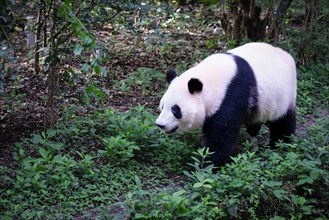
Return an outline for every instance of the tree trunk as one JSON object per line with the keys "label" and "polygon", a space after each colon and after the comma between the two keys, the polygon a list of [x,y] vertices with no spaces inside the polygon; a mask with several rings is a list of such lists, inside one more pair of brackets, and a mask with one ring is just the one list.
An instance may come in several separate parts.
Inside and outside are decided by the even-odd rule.
{"label": "tree trunk", "polygon": [[252,40],[253,41],[255,41],[266,38],[266,27],[269,23],[271,17],[273,13],[273,9],[270,5],[262,15],[262,10],[260,6],[256,5],[254,0],[244,1],[240,1],[240,2],[242,6],[243,14],[244,25],[246,29],[246,37]]}
{"label": "tree trunk", "polygon": [[43,10],[41,9],[40,8],[38,14],[37,18],[37,22],[36,27],[37,27],[36,36],[36,41],[34,55],[34,65],[35,75],[38,75],[40,71],[39,58],[39,45],[41,37],[41,30],[44,22],[42,20]]}
{"label": "tree trunk", "polygon": [[[53,13],[54,18],[52,19],[53,21],[51,28],[50,34],[49,49],[50,52],[48,62],[48,67],[49,65],[47,72],[48,72],[47,77],[47,93],[46,110],[45,115],[44,126],[45,130],[51,128],[53,128],[55,123],[55,94],[58,78],[57,70],[58,60],[58,40],[55,36],[56,32],[57,27],[58,28],[57,22],[56,12]],[[52,0],[50,6],[48,7],[52,8]]]}
{"label": "tree trunk", "polygon": [[314,23],[319,16],[320,12],[320,5],[319,0],[306,0],[305,14],[306,16],[305,21],[305,27],[309,25],[306,25],[307,24],[311,24],[311,26],[310,28],[312,29],[314,25]]}
{"label": "tree trunk", "polygon": [[275,15],[272,16],[272,21],[269,27],[268,37],[274,40],[274,43],[277,44],[279,43],[280,35],[282,31],[282,27],[284,23],[284,19],[290,6],[292,2],[292,0],[282,0],[278,1],[278,4]]}
{"label": "tree trunk", "polygon": [[297,50],[298,56],[302,65],[306,65],[313,57],[315,61],[318,55],[319,57],[319,51],[317,51],[315,47],[313,50],[307,49],[309,44],[313,37],[316,38],[315,34],[318,20],[320,15],[320,4],[319,0],[305,0],[306,7],[305,8],[305,16],[303,28],[303,32],[308,34],[303,36],[303,40],[301,44],[299,44]]}
{"label": "tree trunk", "polygon": [[[229,40],[235,40],[238,42],[245,38],[249,38],[250,40],[255,41],[262,40],[269,36],[277,36],[281,29],[280,28],[282,19],[285,15],[292,1],[292,0],[279,0],[276,10],[274,8],[274,4],[273,2],[266,8],[262,10],[262,6],[256,4],[255,0],[230,0],[228,3],[228,10],[222,14],[221,18],[220,18],[222,26],[226,33]],[[270,32],[266,32],[269,26]]]}

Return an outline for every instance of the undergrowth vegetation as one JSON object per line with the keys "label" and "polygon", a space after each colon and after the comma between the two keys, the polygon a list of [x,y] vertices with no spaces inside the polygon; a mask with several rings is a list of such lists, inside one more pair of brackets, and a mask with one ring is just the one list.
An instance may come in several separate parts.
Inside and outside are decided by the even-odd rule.
{"label": "undergrowth vegetation", "polygon": [[[183,188],[178,191],[155,193],[146,192],[141,188],[130,193],[126,197],[127,201],[124,205],[125,215],[117,214],[113,216],[119,218],[129,215],[132,219],[151,219],[199,219],[238,218],[255,219],[259,218],[266,219],[297,219],[328,216],[328,204],[327,199],[329,195],[328,148],[328,132],[319,128],[329,127],[329,120],[327,120],[310,129],[310,133],[322,131],[316,135],[327,137],[325,141],[321,138],[310,143],[297,138],[294,144],[280,144],[276,152],[268,148],[249,147],[242,153],[233,158],[233,162],[227,165],[216,174],[212,173],[212,165],[204,168],[201,161],[195,158],[192,171],[184,171],[185,175],[191,180],[185,184]],[[197,154],[203,158],[208,154],[203,154],[204,150],[200,149]]]}
{"label": "undergrowth vegetation", "polygon": [[327,114],[329,89],[327,80],[320,77],[322,71],[328,71],[328,66],[319,65],[309,69],[301,67],[299,77],[298,113],[300,123],[309,123],[309,126],[301,127],[291,144],[278,144],[278,148],[273,150],[266,146],[259,146],[250,138],[237,143],[240,153],[232,157],[232,162],[223,167],[217,172],[213,172],[213,166],[204,163],[204,158],[210,153],[200,148],[199,132],[165,137],[154,125],[155,114],[149,109],[139,106],[123,113],[110,109],[99,110],[86,117],[73,117],[57,124],[55,128],[36,134],[16,144],[14,154],[15,163],[8,167],[1,167],[0,185],[1,189],[0,214],[4,219],[26,219],[37,218],[58,219],[78,217],[84,218],[117,219],[202,219],[235,218],[296,219],[321,217],[325,218],[329,216],[328,208],[329,184],[329,119],[308,121],[302,116],[313,112],[315,118],[322,114]]}
{"label": "undergrowth vegetation", "polygon": [[151,188],[158,187],[163,187],[169,184],[173,184],[167,177],[167,172],[182,171],[185,162],[188,158],[190,143],[181,141],[175,141],[168,137],[161,135],[154,125],[154,116],[147,110],[140,106],[123,113],[107,109],[101,112],[97,112],[89,117],[77,118],[70,122],[58,124],[55,128],[35,135],[31,138],[17,144],[15,154],[15,164],[11,167],[1,167],[1,216],[9,219],[16,218],[68,218],[78,213],[88,214],[88,208],[92,209],[101,206],[107,207],[113,202],[117,202],[124,194],[135,187],[134,179],[137,174],[143,180],[143,184]]}

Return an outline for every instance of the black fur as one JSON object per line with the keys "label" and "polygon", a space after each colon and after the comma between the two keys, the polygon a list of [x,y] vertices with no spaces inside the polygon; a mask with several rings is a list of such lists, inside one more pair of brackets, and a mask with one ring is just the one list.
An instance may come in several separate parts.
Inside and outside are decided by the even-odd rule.
{"label": "black fur", "polygon": [[198,79],[194,78],[191,78],[188,83],[188,88],[190,93],[192,94],[197,93],[202,91],[203,86],[202,82]]}
{"label": "black fur", "polygon": [[257,109],[257,89],[256,81],[253,70],[247,62],[241,57],[229,54],[234,57],[237,67],[237,72],[227,89],[225,97],[220,107],[214,115],[206,119],[202,129],[205,136],[206,146],[209,147],[210,151],[215,153],[210,156],[210,158],[216,167],[227,163],[232,152],[233,145],[239,134],[240,129],[243,123],[249,120]]}
{"label": "black fur", "polygon": [[259,132],[261,128],[261,124],[259,123],[255,124],[252,124],[247,126],[247,131],[249,135],[253,137],[257,135]]}
{"label": "black fur", "polygon": [[275,143],[281,140],[285,142],[290,142],[290,136],[295,133],[296,123],[296,114],[295,109],[291,109],[287,111],[289,112],[285,115],[281,118],[275,121],[267,123],[270,131],[270,145],[273,149],[275,147]]}
{"label": "black fur", "polygon": [[174,105],[171,109],[171,110],[173,114],[177,119],[181,119],[182,118],[182,114],[181,109],[178,105]]}
{"label": "black fur", "polygon": [[168,70],[166,73],[166,79],[169,84],[170,84],[173,79],[177,77],[177,74],[175,70]]}

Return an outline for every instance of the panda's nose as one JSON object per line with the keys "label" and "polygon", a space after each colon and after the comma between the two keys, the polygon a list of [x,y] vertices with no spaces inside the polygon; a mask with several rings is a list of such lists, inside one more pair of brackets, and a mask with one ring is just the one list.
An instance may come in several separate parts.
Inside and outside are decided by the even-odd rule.
{"label": "panda's nose", "polygon": [[156,123],[156,125],[162,129],[165,128],[165,125],[163,125]]}

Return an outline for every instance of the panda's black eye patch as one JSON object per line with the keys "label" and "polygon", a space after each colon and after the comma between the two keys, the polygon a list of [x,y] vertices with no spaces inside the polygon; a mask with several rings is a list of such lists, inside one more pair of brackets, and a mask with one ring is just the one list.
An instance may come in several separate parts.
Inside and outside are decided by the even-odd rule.
{"label": "panda's black eye patch", "polygon": [[178,119],[182,118],[182,113],[180,107],[178,105],[174,105],[171,109],[172,112],[174,116]]}

